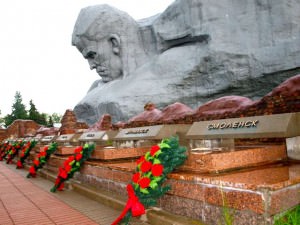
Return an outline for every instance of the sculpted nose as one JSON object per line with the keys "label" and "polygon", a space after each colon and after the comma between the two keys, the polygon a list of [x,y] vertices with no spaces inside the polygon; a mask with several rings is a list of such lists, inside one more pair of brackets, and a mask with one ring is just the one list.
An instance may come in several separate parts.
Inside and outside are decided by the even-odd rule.
{"label": "sculpted nose", "polygon": [[96,64],[95,64],[94,60],[88,60],[89,65],[91,70],[95,69],[96,68]]}

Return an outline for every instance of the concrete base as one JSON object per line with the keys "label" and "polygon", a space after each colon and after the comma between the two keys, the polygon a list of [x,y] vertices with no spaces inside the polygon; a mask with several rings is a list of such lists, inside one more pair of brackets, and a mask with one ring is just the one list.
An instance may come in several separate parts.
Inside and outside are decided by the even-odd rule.
{"label": "concrete base", "polygon": [[55,152],[56,155],[73,155],[75,150],[77,146],[59,146]]}
{"label": "concrete base", "polygon": [[[112,147],[96,146],[95,150],[93,151],[91,155],[91,159],[98,160],[113,160],[122,159],[137,158],[145,154],[151,148],[129,148],[117,149]],[[55,155],[61,156],[65,156],[74,154],[74,150],[75,150],[77,146],[59,146],[55,153]]]}
{"label": "concrete base", "polygon": [[[300,204],[300,164],[290,164],[278,163],[269,165],[228,172],[216,174],[176,171],[170,175],[167,184],[171,185],[171,190],[163,197],[159,201],[158,207],[168,212],[193,219],[202,221],[206,224],[218,224],[223,218],[223,211],[225,207],[228,207],[234,218],[236,225],[272,225],[274,216],[299,204]],[[80,172],[75,174],[74,180],[100,191],[104,190],[120,196],[127,196],[126,185],[130,182],[136,166],[135,160],[127,161],[98,162],[92,161],[86,161]],[[55,156],[51,158],[51,165],[63,163],[64,158]]]}
{"label": "concrete base", "polygon": [[[223,209],[228,206],[237,225],[248,225],[272,224],[274,216],[299,204],[300,204],[300,165],[292,165],[276,164],[254,169],[250,169],[227,173],[217,175],[177,172],[170,174],[167,184],[171,184],[171,191],[166,195],[160,199],[158,207],[175,214],[195,219],[201,220],[207,224],[218,224],[223,218]],[[81,172],[76,175],[75,179],[94,187],[112,192],[121,196],[126,196],[126,185],[131,179],[133,173],[134,163],[95,164],[87,162]]]}
{"label": "concrete base", "polygon": [[287,158],[286,149],[284,145],[274,145],[272,146],[260,146],[237,148],[231,151],[195,151],[189,152],[188,158],[185,163],[181,168],[181,170],[188,171],[192,171],[204,173],[213,173],[237,169],[250,167],[272,163],[288,159]]}
{"label": "concrete base", "polygon": [[91,156],[91,159],[110,160],[122,159],[135,158],[145,155],[146,152],[149,151],[150,148],[127,148],[119,149],[108,147],[102,147],[100,148],[96,148],[93,152]]}

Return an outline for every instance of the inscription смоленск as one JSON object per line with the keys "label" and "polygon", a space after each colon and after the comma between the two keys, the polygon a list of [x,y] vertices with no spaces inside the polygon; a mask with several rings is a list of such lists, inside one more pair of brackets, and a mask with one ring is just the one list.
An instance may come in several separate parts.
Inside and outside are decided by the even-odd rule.
{"label": "inscription \u0441\u043c\u043e\u043b\u0435\u043d\u0441\u043a", "polygon": [[207,126],[208,130],[219,129],[239,128],[246,128],[257,127],[257,125],[259,122],[259,120],[249,120],[247,121],[242,121],[228,122],[212,123]]}

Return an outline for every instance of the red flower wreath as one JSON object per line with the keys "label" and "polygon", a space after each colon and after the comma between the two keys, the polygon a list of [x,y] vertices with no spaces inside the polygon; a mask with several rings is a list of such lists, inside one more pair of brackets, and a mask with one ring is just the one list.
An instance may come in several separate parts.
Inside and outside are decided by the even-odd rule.
{"label": "red flower wreath", "polygon": [[172,137],[172,138],[163,140],[159,145],[152,146],[151,150],[137,160],[137,171],[133,174],[132,183],[127,185],[128,200],[124,209],[121,214],[111,225],[116,225],[125,222],[127,225],[131,216],[139,216],[145,213],[145,207],[155,205],[158,198],[171,188],[168,186],[162,186],[163,182],[167,179],[167,174],[171,172],[185,161],[186,157],[186,148],[179,146],[178,142],[178,138]]}
{"label": "red flower wreath", "polygon": [[28,175],[27,173],[27,178],[34,177],[36,177],[36,174],[39,169],[43,168],[43,167],[49,159],[52,154],[56,151],[57,147],[57,143],[55,141],[48,146],[46,146],[38,153],[36,158],[34,159],[33,164],[30,168],[29,171]]}
{"label": "red flower wreath", "polygon": [[73,177],[74,173],[80,170],[81,167],[84,161],[88,159],[90,156],[95,147],[94,145],[85,144],[84,147],[80,146],[75,149],[74,154],[75,155],[70,156],[64,161],[63,166],[59,168],[59,172],[54,185],[51,189],[52,190],[49,191],[54,192],[57,190],[63,190],[64,186],[64,182]]}
{"label": "red flower wreath", "polygon": [[26,159],[30,154],[30,152],[35,146],[37,142],[34,139],[33,141],[29,141],[22,147],[20,157],[18,161],[17,162],[17,167],[16,167],[17,169],[24,168],[24,163]]}

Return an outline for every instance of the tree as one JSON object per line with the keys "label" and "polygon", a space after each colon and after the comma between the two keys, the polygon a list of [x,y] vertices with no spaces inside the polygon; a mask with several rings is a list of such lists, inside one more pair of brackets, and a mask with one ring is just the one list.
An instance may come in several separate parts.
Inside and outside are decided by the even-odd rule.
{"label": "tree", "polygon": [[18,91],[17,91],[14,97],[15,98],[14,102],[12,106],[12,110],[11,114],[8,114],[8,115],[4,117],[6,127],[10,125],[14,120],[19,119],[28,119],[27,111],[25,106],[22,102],[22,97],[20,92]]}
{"label": "tree", "polygon": [[47,120],[48,116],[47,114],[38,112],[38,111],[34,103],[33,104],[33,100],[30,100],[30,101],[29,105],[30,103],[29,115],[29,119],[34,121],[39,124],[42,125],[48,126],[48,124]]}
{"label": "tree", "polygon": [[51,116],[54,123],[60,123],[62,117],[63,116],[57,113],[53,113]]}
{"label": "tree", "polygon": [[51,115],[50,117],[49,115],[48,122],[47,126],[49,127],[53,127],[54,125],[54,123]]}
{"label": "tree", "polygon": [[28,119],[28,116],[27,111],[25,106],[22,102],[22,98],[21,93],[17,91],[15,95],[15,101],[13,105],[12,106],[12,113],[11,115],[16,119]]}
{"label": "tree", "polygon": [[37,121],[39,118],[40,114],[37,110],[35,105],[31,99],[30,101],[29,105],[30,103],[29,115],[29,119],[35,121]]}
{"label": "tree", "polygon": [[27,111],[24,104],[22,102],[22,98],[21,93],[17,91],[15,95],[15,99],[13,104],[12,107],[12,113],[5,116],[2,119],[0,110],[0,127],[2,124],[6,127],[13,123],[14,120],[19,119],[28,119],[32,120],[41,125],[52,127],[54,123],[59,123],[62,117],[61,115],[57,113],[53,113],[52,115],[49,115],[45,113],[40,113],[33,102],[31,99],[29,103],[30,107],[30,108],[27,113]]}

